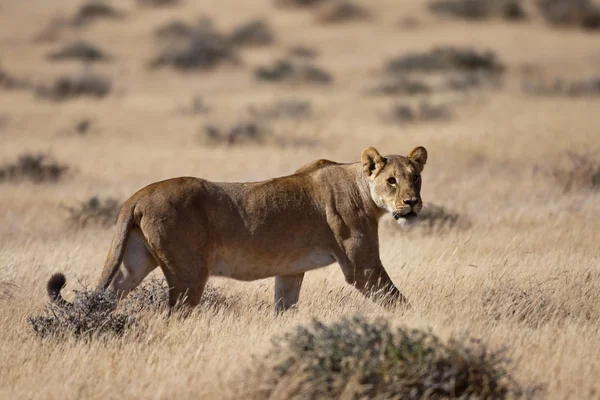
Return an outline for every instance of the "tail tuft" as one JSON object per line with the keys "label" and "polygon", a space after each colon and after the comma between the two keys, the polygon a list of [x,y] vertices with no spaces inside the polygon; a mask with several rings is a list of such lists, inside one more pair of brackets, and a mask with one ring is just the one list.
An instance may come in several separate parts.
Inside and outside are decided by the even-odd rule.
{"label": "tail tuft", "polygon": [[60,293],[61,289],[65,286],[66,282],[66,276],[62,273],[54,273],[50,278],[47,283],[47,292],[49,296],[51,301],[54,302],[58,300],[60,302],[64,301]]}

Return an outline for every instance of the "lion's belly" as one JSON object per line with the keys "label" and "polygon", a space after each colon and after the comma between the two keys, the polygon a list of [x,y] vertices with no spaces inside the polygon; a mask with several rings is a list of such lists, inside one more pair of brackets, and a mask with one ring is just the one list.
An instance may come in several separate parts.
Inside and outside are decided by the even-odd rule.
{"label": "lion's belly", "polygon": [[252,252],[244,254],[236,252],[232,254],[227,254],[217,255],[212,270],[212,275],[228,277],[239,280],[248,281],[267,278],[282,275],[288,275],[300,273],[323,267],[332,264],[336,260],[326,251],[316,250],[296,257],[290,257],[289,254],[265,253],[258,253]]}

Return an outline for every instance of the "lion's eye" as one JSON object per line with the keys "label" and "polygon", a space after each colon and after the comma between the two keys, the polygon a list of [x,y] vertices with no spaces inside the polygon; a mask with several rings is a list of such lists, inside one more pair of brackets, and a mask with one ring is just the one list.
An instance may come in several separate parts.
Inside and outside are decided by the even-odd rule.
{"label": "lion's eye", "polygon": [[393,185],[397,184],[396,183],[396,179],[393,177],[391,177],[387,179],[388,184]]}

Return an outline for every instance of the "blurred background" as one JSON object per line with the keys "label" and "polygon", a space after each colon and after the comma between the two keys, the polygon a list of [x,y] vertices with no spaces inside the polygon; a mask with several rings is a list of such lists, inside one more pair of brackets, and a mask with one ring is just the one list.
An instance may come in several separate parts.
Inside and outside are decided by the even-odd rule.
{"label": "blurred background", "polygon": [[380,0],[368,1],[312,0],[195,1],[171,0],[101,1],[62,0],[52,1],[0,2],[0,235],[4,240],[51,236],[90,226],[105,228],[113,225],[120,203],[140,188],[154,181],[187,174],[218,181],[253,181],[292,173],[300,164],[319,158],[355,163],[364,147],[375,146],[384,154],[406,154],[417,145],[425,145],[430,154],[422,191],[427,205],[422,217],[451,224],[528,219],[545,218],[556,210],[571,209],[573,219],[595,204],[600,183],[599,151],[600,54],[600,5],[590,0]]}

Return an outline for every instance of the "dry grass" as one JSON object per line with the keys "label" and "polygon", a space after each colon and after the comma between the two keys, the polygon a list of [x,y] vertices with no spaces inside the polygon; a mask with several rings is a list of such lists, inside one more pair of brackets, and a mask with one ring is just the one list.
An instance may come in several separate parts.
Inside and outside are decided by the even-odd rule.
{"label": "dry grass", "polygon": [[[7,119],[0,132],[1,165],[15,164],[19,154],[51,154],[77,172],[46,185],[25,180],[0,183],[0,397],[14,399],[99,398],[236,398],[238,384],[248,378],[245,373],[268,358],[272,337],[280,337],[317,319],[327,325],[359,313],[371,321],[383,317],[393,327],[429,331],[444,344],[467,335],[482,340],[490,350],[506,346],[507,370],[522,387],[543,385],[536,398],[569,399],[597,398],[600,391],[600,310],[598,236],[600,229],[600,194],[594,179],[600,150],[598,96],[524,96],[515,73],[523,64],[542,65],[549,76],[567,76],[575,83],[597,75],[597,35],[578,29],[550,29],[539,19],[520,24],[484,20],[473,23],[441,20],[430,13],[425,2],[377,0],[367,2],[374,22],[325,25],[315,22],[316,7],[275,7],[276,1],[207,0],[203,2],[185,1],[166,8],[141,8],[134,2],[110,2],[122,8],[123,18],[97,18],[83,30],[71,27],[61,30],[61,44],[83,39],[100,45],[114,60],[93,67],[119,85],[102,98],[79,96],[64,102],[41,101],[28,90],[0,90],[0,111]],[[145,184],[175,176],[192,175],[218,181],[252,181],[287,174],[308,161],[325,158],[343,162],[358,161],[362,149],[371,144],[385,153],[407,153],[416,145],[425,145],[430,156],[423,174],[423,197],[431,216],[410,230],[401,230],[387,218],[380,223],[381,259],[393,280],[411,302],[411,309],[384,310],[347,287],[337,264],[305,275],[298,310],[273,319],[273,280],[242,282],[215,278],[210,282],[218,295],[185,318],[167,318],[165,310],[151,306],[134,313],[137,323],[117,339],[81,341],[73,337],[39,339],[26,320],[43,312],[47,299],[44,284],[52,273],[62,269],[70,280],[63,295],[72,301],[78,280],[96,282],[114,231],[94,225],[79,231],[66,224],[62,203],[71,206],[95,193],[104,198],[125,199]],[[432,104],[461,103],[449,121],[421,124],[384,124],[379,113],[399,98],[363,96],[387,60],[408,54],[422,55],[446,46],[491,51],[504,67],[504,85],[491,91],[487,85],[474,86],[468,91],[441,91],[447,75],[458,71],[410,71],[409,79],[426,79],[432,91],[411,95],[416,105],[423,97]],[[220,64],[203,74],[182,74],[174,68],[146,69],[158,50],[154,30],[170,20],[184,20],[192,27],[201,15],[209,15],[228,35],[242,19],[265,18],[277,38],[272,46],[239,48],[244,64],[232,69]],[[50,82],[54,77],[75,74],[68,63],[50,63],[44,56],[59,45],[32,43],[32,26],[44,27],[55,15],[74,16],[82,5],[78,0],[4,2],[0,16],[0,52],[3,72],[28,82]],[[290,145],[205,146],[198,143],[199,129],[213,123],[225,133],[248,109],[252,104],[278,137],[311,140],[313,147]],[[265,84],[253,78],[255,67],[269,65],[299,43],[319,57],[313,62],[336,78],[328,85]],[[278,99],[299,99],[309,103],[313,112],[301,118],[279,117]],[[85,118],[94,121],[93,135],[60,135],[60,131]],[[184,115],[176,110],[200,95],[211,111]],[[420,22],[414,29],[399,29],[398,21],[409,16]],[[161,297],[135,300],[136,291],[130,300],[153,304]],[[312,4],[324,1],[286,0],[282,3]],[[588,161],[572,163],[567,153]],[[434,214],[434,204],[445,211]],[[161,278],[158,270],[150,278]]]}

